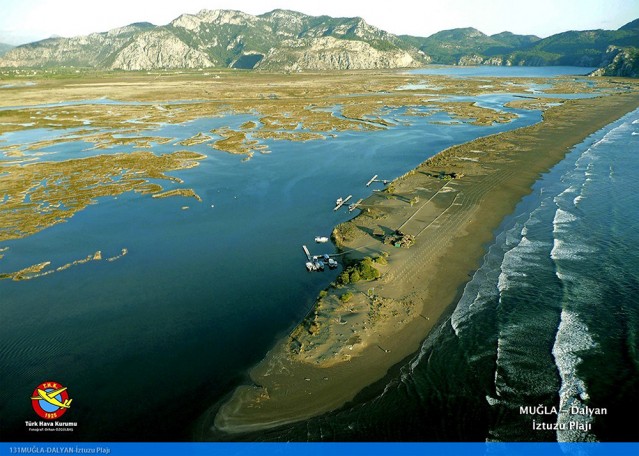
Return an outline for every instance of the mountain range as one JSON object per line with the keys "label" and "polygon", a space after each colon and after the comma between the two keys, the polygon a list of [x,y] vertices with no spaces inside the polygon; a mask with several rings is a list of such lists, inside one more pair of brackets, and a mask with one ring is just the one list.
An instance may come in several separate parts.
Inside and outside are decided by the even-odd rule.
{"label": "mountain range", "polygon": [[0,57],[1,57],[14,47],[14,46],[7,44],[3,43],[0,43]]}
{"label": "mountain range", "polygon": [[335,18],[327,16],[310,16],[293,11],[277,10],[256,16],[233,10],[203,10],[196,14],[183,14],[165,26],[157,26],[150,23],[137,23],[105,32],[70,38],[52,38],[12,48],[0,47],[0,67],[87,67],[104,69],[143,70],[178,68],[232,68],[286,71],[311,70],[402,68],[419,67],[431,63],[461,65],[567,65],[601,67],[615,63],[617,69],[636,66],[636,50],[639,46],[639,18],[616,30],[567,31],[542,39],[533,35],[521,35],[505,32],[489,36],[473,28],[462,28],[442,31],[425,38],[405,35],[397,36],[370,25],[361,18]]}

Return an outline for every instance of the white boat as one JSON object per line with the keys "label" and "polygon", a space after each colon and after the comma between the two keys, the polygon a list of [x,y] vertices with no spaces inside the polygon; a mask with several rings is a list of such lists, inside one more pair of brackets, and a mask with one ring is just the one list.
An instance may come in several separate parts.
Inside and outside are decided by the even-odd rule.
{"label": "white boat", "polygon": [[313,263],[309,261],[308,263],[307,261],[305,265],[307,270],[308,271],[310,272],[315,270],[315,267]]}
{"label": "white boat", "polygon": [[315,242],[318,243],[325,243],[329,241],[329,239],[328,237],[320,236],[316,236],[315,238]]}

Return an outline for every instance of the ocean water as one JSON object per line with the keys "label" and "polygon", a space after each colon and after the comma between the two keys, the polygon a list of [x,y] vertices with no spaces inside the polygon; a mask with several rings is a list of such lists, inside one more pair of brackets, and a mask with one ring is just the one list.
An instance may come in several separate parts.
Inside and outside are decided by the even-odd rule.
{"label": "ocean water", "polygon": [[[461,299],[423,343],[421,351],[343,409],[305,423],[267,432],[253,438],[280,440],[299,439],[323,440],[562,441],[637,441],[639,426],[639,339],[639,179],[639,109],[590,136],[534,185],[533,191],[502,224],[481,265],[463,291]],[[586,407],[600,412],[591,415]]]}
{"label": "ocean water", "polygon": [[[69,387],[74,407],[66,416],[80,423],[71,440],[188,440],[193,436],[191,427],[203,411],[233,390],[273,344],[305,316],[318,294],[340,271],[306,274],[300,245],[307,244],[315,253],[314,235],[328,235],[333,226],[352,217],[346,212],[332,212],[334,198],[352,193],[355,200],[368,194],[364,184],[374,173],[385,179],[399,176],[442,149],[479,137],[539,122],[541,113],[503,108],[513,94],[475,97],[482,106],[514,112],[520,117],[510,123],[484,127],[456,123],[443,113],[427,118],[410,118],[400,108],[384,115],[407,122],[378,133],[338,133],[336,138],[304,143],[268,142],[272,154],[258,155],[248,162],[201,145],[187,148],[207,155],[198,168],[169,173],[181,178],[203,198],[203,204],[181,198],[155,199],[134,193],[101,199],[68,221],[23,239],[3,243],[2,273],[50,259],[55,267],[101,250],[106,258],[127,248],[130,254],[113,263],[93,262],[27,282],[0,281],[0,370],[4,400],[0,401],[0,440],[38,440],[24,429],[24,421],[35,418],[29,398],[35,386],[50,379]],[[590,193],[562,194],[561,172],[571,169],[568,159],[537,184],[535,193],[520,204],[517,215],[507,221],[456,311],[426,339],[420,354],[390,374],[389,379],[362,392],[357,403],[340,412],[246,438],[285,440],[413,440],[554,439],[556,432],[517,434],[522,426],[508,426],[518,415],[517,400],[526,397],[526,405],[604,403],[611,409],[636,396],[636,364],[636,301],[624,290],[637,288],[625,242],[636,240],[636,222],[618,224],[609,239],[635,236],[618,244],[619,262],[596,256],[592,241],[573,246],[568,231],[586,220],[580,210],[597,201]],[[611,296],[601,307],[602,317],[591,322],[572,301],[595,287],[578,288],[586,281],[569,279],[577,257],[611,268],[624,289],[610,282],[596,296]],[[175,137],[177,141],[222,125],[237,126],[249,119],[244,115],[159,126],[153,134]],[[620,200],[614,216],[624,219],[637,193],[626,173],[632,171],[632,157],[611,175],[630,191],[615,190],[602,204]],[[606,420],[592,419],[593,431],[583,438],[623,437],[632,423],[609,421],[615,417],[611,411]],[[48,148],[41,160],[59,160],[95,154],[74,140]],[[70,131],[34,130],[3,135],[4,145],[51,139]],[[525,283],[528,272],[515,268],[520,261],[530,261],[553,273]],[[523,227],[531,213],[551,217],[550,223],[529,221],[525,242],[515,223]],[[612,206],[599,209],[603,229],[612,218]],[[153,145],[157,154],[185,148],[171,144]],[[543,285],[549,287],[542,297],[523,298]],[[637,141],[637,125],[632,123],[626,141]],[[620,395],[616,404],[604,395],[611,391]],[[621,152],[630,155],[633,143],[625,142]],[[333,253],[327,244],[317,253]],[[124,146],[104,153],[131,150]],[[566,205],[572,197],[578,210]]]}
{"label": "ocean water", "polygon": [[[352,194],[355,201],[372,191],[364,185],[375,173],[388,180],[403,174],[442,149],[483,136],[539,122],[540,112],[502,108],[514,95],[477,97],[483,106],[515,112],[519,117],[510,123],[484,127],[458,123],[442,112],[429,117],[408,117],[405,109],[389,110],[384,117],[401,120],[396,126],[380,132],[342,132],[325,140],[302,143],[267,141],[271,154],[257,154],[249,161],[213,149],[205,144],[185,148],[176,142],[221,126],[238,127],[252,116],[211,117],[176,125],[162,125],[146,134],[177,138],[168,144],[152,144],[155,154],[187,149],[207,155],[196,168],[168,173],[184,180],[184,185],[163,181],[165,188],[193,188],[204,202],[183,198],[154,199],[134,192],[100,199],[68,220],[23,239],[2,242],[1,272],[9,272],[49,260],[54,268],[102,250],[105,258],[127,249],[129,254],[115,262],[91,262],[33,280],[18,282],[0,280],[0,367],[4,399],[0,403],[0,439],[37,440],[25,429],[24,421],[35,418],[29,398],[37,384],[54,380],[68,387],[74,406],[67,416],[80,424],[73,436],[56,436],[78,440],[190,440],[191,426],[203,412],[245,379],[247,370],[308,313],[319,291],[327,286],[340,270],[311,274],[305,271],[301,244],[307,244],[313,253],[334,253],[332,244],[315,245],[314,236],[328,236],[335,225],[352,217],[346,210],[333,212],[335,198]],[[70,136],[67,142],[47,147],[43,157],[25,149],[26,157],[47,162],[96,155],[89,144]],[[3,145],[24,144],[75,132],[37,129],[2,135]],[[133,150],[129,145],[99,151],[103,154]]]}

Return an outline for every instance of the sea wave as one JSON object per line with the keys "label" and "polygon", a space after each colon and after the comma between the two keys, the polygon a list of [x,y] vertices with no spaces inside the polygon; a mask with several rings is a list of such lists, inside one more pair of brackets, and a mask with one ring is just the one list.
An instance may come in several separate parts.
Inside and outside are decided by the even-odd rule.
{"label": "sea wave", "polygon": [[496,285],[499,272],[499,268],[503,255],[503,246],[505,242],[506,233],[501,233],[497,238],[496,243],[490,247],[488,252],[485,256],[482,266],[477,270],[469,282],[465,286],[464,291],[453,312],[450,318],[450,325],[458,338],[463,330],[464,325],[468,322],[472,315],[479,311],[489,302],[496,300],[499,294],[499,291]]}
{"label": "sea wave", "polygon": [[563,442],[597,441],[596,436],[592,433],[584,430],[570,429],[570,422],[578,422],[583,425],[582,429],[586,429],[588,424],[592,422],[592,417],[585,415],[575,415],[568,413],[570,407],[575,406],[583,408],[589,397],[584,380],[578,376],[577,368],[581,362],[580,353],[595,349],[597,346],[590,334],[589,329],[576,313],[567,309],[563,309],[552,352],[562,383],[559,391],[560,401],[560,410],[566,413],[558,413],[557,424],[558,422],[557,441]]}
{"label": "sea wave", "polygon": [[568,224],[576,221],[577,217],[574,214],[560,208],[557,208],[553,222],[555,226],[563,224]]}
{"label": "sea wave", "polygon": [[[616,185],[607,178],[615,176],[621,182],[630,172],[615,157],[621,143],[631,148],[636,140],[628,135],[628,130],[639,123],[631,117],[625,117],[610,127],[598,132],[576,147],[569,156],[536,184],[533,192],[517,210],[516,222],[502,229],[477,272],[469,283],[449,322],[459,340],[470,339],[480,345],[475,323],[482,325],[487,318],[493,323],[485,328],[496,331],[485,338],[491,342],[475,352],[467,347],[466,359],[481,362],[494,358],[493,389],[484,396],[487,406],[494,408],[494,414],[501,417],[490,430],[490,439],[511,440],[522,437],[521,428],[514,429],[513,422],[520,426],[517,406],[532,398],[557,405],[557,394],[561,409],[591,405],[588,388],[595,389],[588,364],[580,368],[587,354],[598,356],[598,350],[604,351],[601,322],[592,318],[608,298],[606,288],[614,280],[594,274],[592,265],[610,249],[608,241],[628,229],[624,226],[612,226],[612,218],[619,217],[629,220],[625,212],[616,210],[622,202],[620,192],[609,194],[600,190]],[[561,413],[557,419],[560,428],[555,435],[558,441],[595,441],[599,438],[591,431],[571,429],[569,422],[579,422],[585,430],[593,417]],[[492,350],[492,356],[484,354],[487,349]]]}
{"label": "sea wave", "polygon": [[553,247],[550,254],[551,258],[556,261],[569,260],[578,260],[586,258],[587,256],[596,252],[597,250],[584,242],[581,242],[573,240],[566,240],[555,238],[553,242]]}

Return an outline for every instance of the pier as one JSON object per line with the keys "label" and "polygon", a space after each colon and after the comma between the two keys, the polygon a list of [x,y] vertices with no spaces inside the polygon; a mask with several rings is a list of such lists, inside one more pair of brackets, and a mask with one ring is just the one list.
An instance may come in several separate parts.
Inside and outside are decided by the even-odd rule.
{"label": "pier", "polygon": [[338,263],[330,256],[337,256],[326,254],[312,256],[306,245],[301,246],[307,259],[307,261],[305,265],[308,272],[316,271],[323,271],[325,266],[329,266],[329,269],[334,269],[338,267]]}
{"label": "pier", "polygon": [[377,182],[381,183],[384,185],[389,184],[387,183],[391,182],[390,180],[380,179],[378,179],[378,175],[374,175],[366,184],[366,187],[369,187],[372,183]]}
{"label": "pier", "polygon": [[338,210],[352,198],[352,195],[350,195],[345,198],[345,199],[340,198],[336,201],[336,205],[334,209],[334,211],[336,211]]}
{"label": "pier", "polygon": [[361,197],[357,202],[352,204],[348,207],[348,211],[351,212],[352,212],[357,209],[359,205],[363,202],[363,199]]}
{"label": "pier", "polygon": [[306,245],[303,245],[303,250],[308,260],[308,261],[312,261],[312,257]]}

